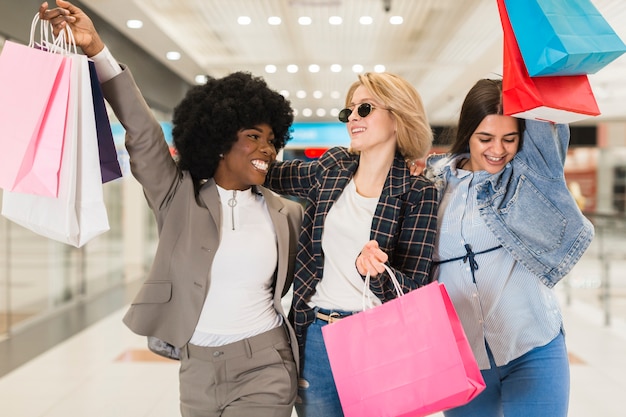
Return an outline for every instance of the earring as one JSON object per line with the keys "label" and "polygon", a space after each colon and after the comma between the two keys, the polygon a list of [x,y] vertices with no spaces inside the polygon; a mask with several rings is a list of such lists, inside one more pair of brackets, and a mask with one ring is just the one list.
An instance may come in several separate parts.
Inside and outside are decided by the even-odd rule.
{"label": "earring", "polygon": [[224,156],[221,152],[219,155],[220,159],[223,159],[224,157]]}

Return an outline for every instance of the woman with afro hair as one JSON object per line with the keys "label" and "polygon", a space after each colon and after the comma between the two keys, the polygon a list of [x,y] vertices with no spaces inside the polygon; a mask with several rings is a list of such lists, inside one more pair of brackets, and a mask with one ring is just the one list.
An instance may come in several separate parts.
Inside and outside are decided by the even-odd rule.
{"label": "woman with afro hair", "polygon": [[131,171],[143,188],[146,199],[156,218],[159,234],[159,243],[151,270],[124,318],[126,325],[137,334],[148,336],[149,347],[161,354],[180,360],[180,408],[183,416],[291,416],[296,395],[298,350],[293,330],[287,321],[280,301],[292,283],[297,242],[303,214],[300,204],[279,197],[262,187],[269,167],[290,136],[293,113],[289,103],[262,80],[245,73],[235,73],[220,79],[211,78],[204,85],[193,87],[175,109],[173,135],[179,161],[172,158],[162,130],[138,89],[128,68],[116,62],[98,35],[91,20],[82,10],[63,0],[57,0],[58,8],[51,9],[43,2],[39,11],[41,19],[49,20],[56,35],[67,26],[71,27],[78,46],[94,60],[105,98],[126,130],[125,146],[130,156]]}

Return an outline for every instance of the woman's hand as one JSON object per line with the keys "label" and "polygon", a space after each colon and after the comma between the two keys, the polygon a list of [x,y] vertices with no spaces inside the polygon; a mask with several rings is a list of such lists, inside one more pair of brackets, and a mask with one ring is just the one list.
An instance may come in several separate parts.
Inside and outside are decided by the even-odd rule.
{"label": "woman's hand", "polygon": [[423,161],[419,160],[412,160],[407,161],[407,166],[409,170],[411,175],[414,176],[420,175],[423,171],[424,167],[424,165]]}
{"label": "woman's hand", "polygon": [[104,49],[104,44],[100,38],[90,18],[79,8],[67,1],[61,0],[56,0],[57,8],[48,9],[48,2],[42,3],[39,9],[39,16],[41,20],[48,20],[52,27],[54,36],[58,36],[67,25],[71,30],[76,43],[88,57],[92,57]]}
{"label": "woman's hand", "polygon": [[372,278],[385,271],[383,264],[387,262],[389,256],[379,248],[377,241],[371,240],[365,244],[363,249],[357,258],[356,263],[357,270],[361,275],[365,275],[369,272]]}

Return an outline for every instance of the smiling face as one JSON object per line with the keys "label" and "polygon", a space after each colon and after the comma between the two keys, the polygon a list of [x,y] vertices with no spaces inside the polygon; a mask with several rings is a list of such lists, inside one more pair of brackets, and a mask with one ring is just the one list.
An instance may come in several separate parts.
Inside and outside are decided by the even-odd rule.
{"label": "smiling face", "polygon": [[[391,112],[387,110],[383,104],[377,101],[365,87],[359,86],[354,92],[349,108],[353,111],[348,117],[347,129],[351,139],[350,147],[354,150],[360,152],[375,151],[385,151],[385,149],[391,149],[393,155],[396,145],[396,124]],[[357,108],[364,103],[368,103],[373,107],[367,116],[361,117],[358,113]]]}
{"label": "smiling face", "polygon": [[519,148],[520,138],[520,134],[518,127],[517,119],[509,116],[497,115],[488,115],[481,122],[471,136],[469,141],[470,161],[462,168],[474,171],[484,170],[492,174],[499,172],[513,159]]}
{"label": "smiling face", "polygon": [[220,187],[230,190],[245,190],[254,185],[263,185],[269,166],[276,158],[277,153],[274,144],[274,134],[272,128],[267,124],[260,124],[249,128],[241,129],[237,134],[237,140],[220,161],[214,176],[215,181]]}

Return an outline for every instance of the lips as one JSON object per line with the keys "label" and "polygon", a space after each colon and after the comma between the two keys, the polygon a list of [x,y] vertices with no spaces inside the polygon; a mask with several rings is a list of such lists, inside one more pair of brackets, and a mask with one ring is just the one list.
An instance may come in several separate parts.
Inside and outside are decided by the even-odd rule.
{"label": "lips", "polygon": [[502,162],[500,161],[504,160],[504,157],[498,157],[486,156],[485,154],[485,157],[488,161],[496,163]]}

